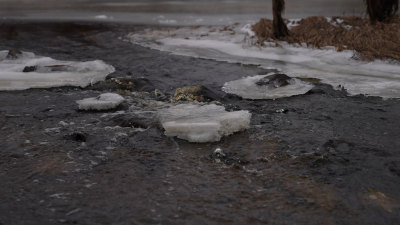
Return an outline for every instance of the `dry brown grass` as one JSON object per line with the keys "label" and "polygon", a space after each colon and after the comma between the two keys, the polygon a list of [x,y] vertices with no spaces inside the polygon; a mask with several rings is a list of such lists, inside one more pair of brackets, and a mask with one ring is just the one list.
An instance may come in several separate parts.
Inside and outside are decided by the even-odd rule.
{"label": "dry brown grass", "polygon": [[[400,15],[396,15],[390,23],[382,23],[378,22],[373,25],[369,23],[368,19],[356,17],[333,17],[332,20],[341,19],[345,21],[335,26],[328,22],[325,17],[310,17],[302,20],[298,27],[293,27],[290,31],[290,36],[281,39],[290,43],[306,43],[308,47],[319,48],[326,46],[335,46],[339,51],[348,50],[354,50],[358,52],[360,60],[387,59],[393,59],[400,62]],[[262,45],[266,41],[277,41],[273,38],[272,21],[267,19],[262,19],[256,24],[252,26],[258,38],[258,44]],[[350,29],[346,29],[346,25],[352,26]]]}

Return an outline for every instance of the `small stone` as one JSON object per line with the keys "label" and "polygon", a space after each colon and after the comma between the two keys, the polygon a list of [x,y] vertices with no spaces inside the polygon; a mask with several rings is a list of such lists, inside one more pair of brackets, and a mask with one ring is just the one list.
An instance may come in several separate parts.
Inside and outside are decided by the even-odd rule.
{"label": "small stone", "polygon": [[23,70],[23,72],[33,72],[37,70],[37,66],[25,66]]}
{"label": "small stone", "polygon": [[292,78],[288,76],[285,74],[274,74],[265,77],[259,80],[259,81],[255,83],[260,86],[270,86],[274,88],[277,88],[289,85],[291,83],[289,82]]}
{"label": "small stone", "polygon": [[87,138],[87,135],[83,133],[77,132],[75,132],[69,135],[70,140],[71,139],[78,142],[86,142]]}
{"label": "small stone", "polygon": [[22,56],[22,52],[21,51],[16,49],[11,49],[13,50],[9,50],[8,55],[7,53],[6,59],[13,60],[17,59]]}

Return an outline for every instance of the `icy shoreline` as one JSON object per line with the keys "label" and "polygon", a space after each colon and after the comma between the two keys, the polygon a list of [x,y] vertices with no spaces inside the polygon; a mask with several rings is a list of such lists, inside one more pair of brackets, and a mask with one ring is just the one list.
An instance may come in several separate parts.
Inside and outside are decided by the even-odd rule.
{"label": "icy shoreline", "polygon": [[149,29],[141,33],[128,34],[127,39],[133,43],[153,49],[169,52],[173,54],[208,59],[233,63],[254,64],[266,69],[275,68],[293,77],[312,78],[320,79],[324,83],[330,84],[335,88],[346,89],[351,96],[361,94],[386,98],[400,98],[400,64],[379,60],[365,62],[353,59],[356,53],[350,50],[339,52],[334,48],[314,49],[298,45],[290,45],[284,42],[279,42],[280,47],[276,47],[274,43],[266,43],[265,47],[254,46],[256,39],[248,29],[249,25],[236,24],[231,26],[168,28],[156,30]]}

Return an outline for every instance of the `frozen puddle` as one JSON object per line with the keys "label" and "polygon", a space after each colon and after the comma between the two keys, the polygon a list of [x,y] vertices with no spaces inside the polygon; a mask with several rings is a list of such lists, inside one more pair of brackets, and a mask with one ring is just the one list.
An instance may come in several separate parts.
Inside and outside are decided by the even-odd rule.
{"label": "frozen puddle", "polygon": [[119,94],[111,93],[105,93],[96,97],[90,98],[88,98],[81,100],[76,101],[80,110],[106,110],[113,109],[120,105],[125,99],[121,96]]}
{"label": "frozen puddle", "polygon": [[265,43],[265,47],[254,46],[256,39],[250,29],[250,25],[235,24],[230,26],[204,26],[177,28],[161,28],[157,30],[148,29],[140,33],[132,33],[126,38],[133,43],[154,49],[170,52],[174,54],[228,62],[259,65],[264,68],[275,68],[292,77],[317,78],[334,87],[344,87],[350,95],[362,94],[387,98],[400,98],[400,64],[396,62],[390,62],[378,60],[369,63],[352,59],[357,54],[353,51],[337,52],[334,48],[314,49],[292,45],[282,42],[278,43],[283,47],[275,47],[275,43]]}
{"label": "frozen puddle", "polygon": [[218,106],[214,104],[206,105],[184,104],[180,104],[166,109],[160,110],[158,113],[160,121],[165,130],[165,134],[168,136],[177,136],[178,138],[186,140],[190,142],[215,142],[220,140],[224,136],[230,135],[236,132],[249,128],[251,115],[248,111],[243,111],[227,112],[223,106]]}
{"label": "frozen puddle", "polygon": [[44,88],[64,86],[74,86],[85,87],[100,81],[104,80],[106,76],[114,71],[114,67],[99,60],[85,62],[65,61],[56,60],[49,57],[38,56],[33,53],[16,51],[9,55],[9,51],[0,51],[0,90],[22,90],[32,88]]}
{"label": "frozen puddle", "polygon": [[313,88],[313,85],[309,84],[298,79],[294,78],[289,79],[287,85],[284,86],[271,84],[269,85],[259,83],[264,79],[269,77],[269,75],[258,75],[256,76],[248,77],[241,79],[225,83],[223,87],[223,91],[231,94],[235,94],[247,99],[275,99],[305,94],[306,93]]}

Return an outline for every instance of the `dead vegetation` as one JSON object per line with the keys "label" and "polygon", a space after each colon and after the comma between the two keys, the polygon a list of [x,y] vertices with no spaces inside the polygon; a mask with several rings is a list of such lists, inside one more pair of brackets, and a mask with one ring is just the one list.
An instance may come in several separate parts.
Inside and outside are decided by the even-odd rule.
{"label": "dead vegetation", "polygon": [[[290,30],[290,35],[286,37],[282,37],[280,40],[293,44],[300,44],[305,43],[308,47],[319,48],[327,46],[332,46],[336,47],[338,51],[349,50],[354,50],[358,53],[358,57],[362,60],[385,59],[392,59],[400,61],[400,15],[396,15],[391,21],[391,23],[386,23],[378,22],[371,24],[367,18],[351,17],[333,17],[330,22],[324,17],[311,17],[301,20],[298,26],[294,27]],[[272,20],[262,19],[252,27],[258,39],[257,43],[263,46],[265,41],[274,42],[279,45],[274,36]]]}

